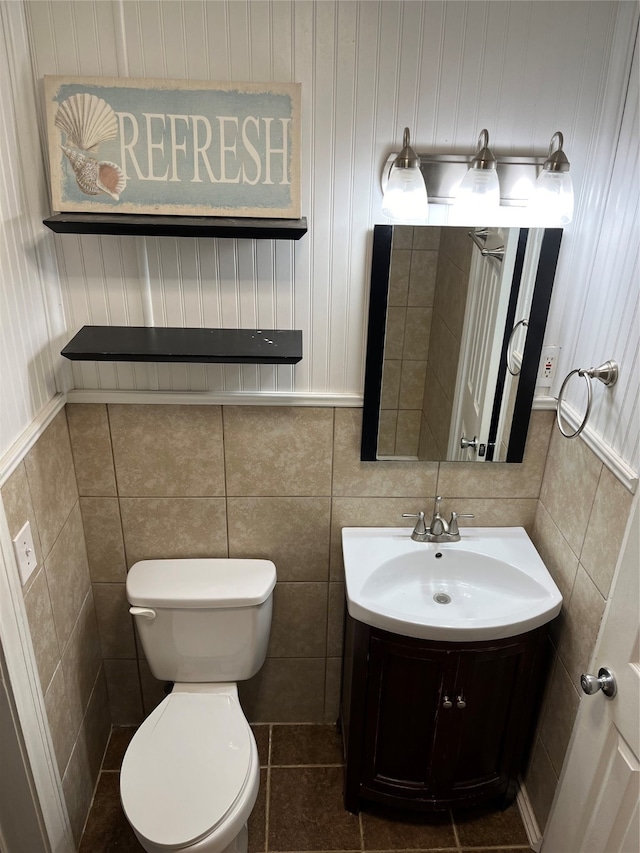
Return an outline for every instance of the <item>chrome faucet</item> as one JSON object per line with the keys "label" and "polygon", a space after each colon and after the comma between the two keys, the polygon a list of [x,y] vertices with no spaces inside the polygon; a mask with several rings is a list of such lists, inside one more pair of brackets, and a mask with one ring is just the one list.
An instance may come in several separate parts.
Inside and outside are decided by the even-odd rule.
{"label": "chrome faucet", "polygon": [[460,533],[457,519],[464,518],[474,518],[474,514],[460,514],[456,512],[451,512],[451,519],[447,522],[440,513],[441,496],[436,496],[431,520],[428,527],[425,522],[425,515],[422,511],[417,514],[403,514],[402,518],[417,518],[418,520],[411,535],[412,540],[420,542],[453,542],[460,541]]}

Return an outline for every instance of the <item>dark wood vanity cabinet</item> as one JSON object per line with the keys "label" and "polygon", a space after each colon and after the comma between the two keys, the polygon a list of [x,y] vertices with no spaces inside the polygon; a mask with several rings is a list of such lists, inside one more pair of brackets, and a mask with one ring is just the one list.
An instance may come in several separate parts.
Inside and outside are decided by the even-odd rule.
{"label": "dark wood vanity cabinet", "polygon": [[505,807],[515,798],[517,779],[527,755],[543,683],[545,632],[542,628],[516,637],[489,642],[447,643],[407,638],[364,625],[347,616],[341,719],[345,749],[345,808],[356,813],[362,800],[372,800],[402,807],[428,811],[495,801]]}

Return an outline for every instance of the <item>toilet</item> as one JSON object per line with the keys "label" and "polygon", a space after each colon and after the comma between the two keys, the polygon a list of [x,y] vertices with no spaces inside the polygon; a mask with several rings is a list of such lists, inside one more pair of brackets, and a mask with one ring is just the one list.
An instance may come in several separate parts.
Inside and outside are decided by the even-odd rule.
{"label": "toilet", "polygon": [[123,810],[145,852],[187,851],[191,853],[247,853],[247,822],[258,794],[259,762],[255,740],[238,700],[237,682],[252,677],[264,663],[269,638],[276,571],[272,561],[255,559],[167,559],[139,561],[128,571],[126,593],[149,666],[155,678],[175,683],[172,691],[141,724],[125,753],[120,776],[120,793]]}

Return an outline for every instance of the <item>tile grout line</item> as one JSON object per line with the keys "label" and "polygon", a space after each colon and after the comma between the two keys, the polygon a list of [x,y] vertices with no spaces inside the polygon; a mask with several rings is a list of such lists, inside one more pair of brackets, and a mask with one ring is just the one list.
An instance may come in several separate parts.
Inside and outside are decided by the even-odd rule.
{"label": "tile grout line", "polygon": [[264,847],[265,853],[267,853],[269,846],[269,829],[270,807],[271,785],[271,758],[273,734],[273,727],[270,723],[268,730],[267,769],[267,771],[265,798],[265,838]]}
{"label": "tile grout line", "polygon": [[454,840],[457,847],[457,850],[461,853],[462,849],[459,834],[456,825],[453,812],[454,811],[450,810],[449,815],[454,836]]}

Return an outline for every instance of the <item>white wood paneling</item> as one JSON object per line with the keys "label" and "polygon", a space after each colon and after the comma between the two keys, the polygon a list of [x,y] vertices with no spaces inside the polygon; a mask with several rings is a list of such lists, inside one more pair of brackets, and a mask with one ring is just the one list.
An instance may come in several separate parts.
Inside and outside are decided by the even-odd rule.
{"label": "white wood paneling", "polygon": [[[262,0],[115,0],[111,2],[30,0],[27,6],[35,74],[68,74],[290,81],[302,83],[302,208],[309,221],[309,233],[298,243],[147,239],[150,297],[156,324],[295,327],[303,330],[304,359],[293,367],[75,365],[74,382],[77,389],[186,391],[358,395],[362,388],[372,224],[380,219],[379,173],[390,151],[397,150],[404,125],[409,125],[417,149],[443,152],[473,150],[480,128],[488,127],[495,153],[545,153],[553,131],[562,129],[578,195],[575,220],[565,234],[549,327],[548,342],[564,345],[560,369],[579,352],[588,363],[597,360],[600,347],[584,317],[600,322],[602,313],[583,285],[591,278],[611,169],[600,165],[616,146],[637,4],[562,0],[554,2],[458,2]],[[56,237],[69,334],[86,322],[144,322],[139,256],[133,238]],[[610,416],[599,414],[598,429],[628,461],[637,460],[638,430],[632,388],[621,381]],[[634,348],[628,297],[634,286],[634,260],[617,252],[620,267],[606,282],[625,309],[607,333]],[[634,234],[633,209],[624,208],[626,233]],[[610,248],[615,248],[615,230],[610,223]]]}
{"label": "white wood paneling", "polygon": [[56,393],[53,359],[49,339],[59,333],[59,323],[54,319],[50,324],[41,282],[51,264],[52,238],[41,235],[42,227],[38,221],[45,212],[45,180],[37,131],[33,84],[26,27],[21,5],[2,3],[0,7],[0,459]]}
{"label": "white wood paneling", "polygon": [[[602,168],[611,172],[602,206],[603,213],[593,244],[586,247],[588,266],[578,269],[566,294],[564,334],[566,343],[561,364],[563,368],[559,381],[574,367],[594,367],[610,359],[617,361],[620,368],[619,381],[611,389],[593,381],[593,405],[587,428],[593,441],[603,444],[624,461],[636,475],[640,469],[639,441],[640,429],[639,399],[640,395],[640,286],[639,240],[640,230],[640,139],[638,135],[640,116],[640,91],[638,51],[636,46],[621,126],[613,141],[609,154],[602,162]],[[576,377],[567,387],[565,397],[570,414],[580,423],[586,406],[586,384]]]}

